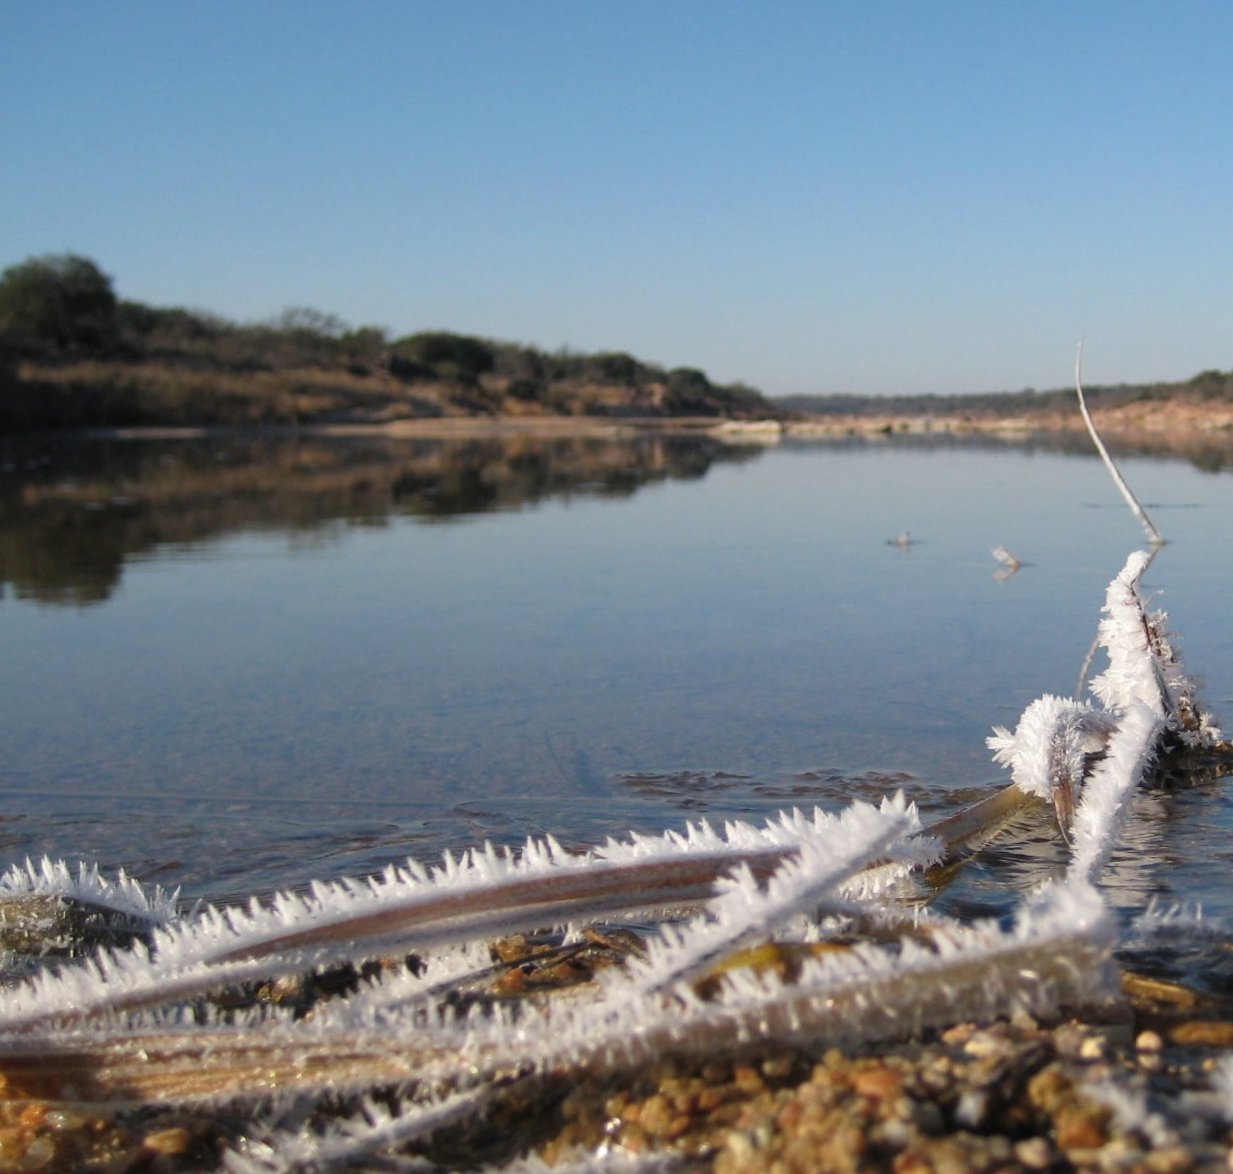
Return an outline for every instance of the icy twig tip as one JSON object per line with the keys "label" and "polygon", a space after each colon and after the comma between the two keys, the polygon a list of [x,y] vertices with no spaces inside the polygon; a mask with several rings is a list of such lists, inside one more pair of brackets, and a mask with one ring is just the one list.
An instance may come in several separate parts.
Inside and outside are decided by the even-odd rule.
{"label": "icy twig tip", "polygon": [[1075,368],[1075,384],[1080,410],[1089,433],[1107,469],[1127,504],[1144,529],[1153,546],[1163,545],[1165,540],[1150,519],[1125,480],[1098,433],[1087,406],[1082,385],[1083,341],[1079,342],[1077,350]]}

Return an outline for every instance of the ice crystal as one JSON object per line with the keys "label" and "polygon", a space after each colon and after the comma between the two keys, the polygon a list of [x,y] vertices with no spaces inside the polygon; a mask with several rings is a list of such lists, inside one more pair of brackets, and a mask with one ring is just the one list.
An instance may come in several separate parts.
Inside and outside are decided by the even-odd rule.
{"label": "ice crystal", "polygon": [[1046,800],[1056,807],[1062,828],[1068,827],[1073,815],[1075,798],[1081,786],[1089,757],[1102,750],[1116,723],[1111,715],[1095,710],[1091,705],[1046,694],[1029,704],[1023,713],[1013,734],[1003,727],[997,727],[987,741],[996,762],[1009,768],[1016,784],[1025,792]]}
{"label": "ice crystal", "polygon": [[761,887],[746,865],[716,883],[716,896],[707,905],[705,915],[682,928],[665,927],[661,943],[651,945],[640,979],[626,989],[628,993],[659,989],[760,937],[764,938],[796,916],[814,916],[822,904],[869,865],[889,857],[921,867],[937,858],[936,846],[928,841],[908,838],[920,831],[919,816],[900,793],[877,808],[857,801],[839,815],[815,821],[815,834],[798,848]]}
{"label": "ice crystal", "polygon": [[167,893],[158,885],[149,891],[121,870],[114,880],[104,877],[97,866],[79,863],[75,872],[65,862],[43,857],[37,862],[26,859],[23,864],[12,864],[0,877],[0,904],[9,899],[33,896],[62,898],[98,907],[150,926],[165,924],[175,917],[178,892]]}
{"label": "ice crystal", "polygon": [[1107,669],[1091,683],[1092,692],[1113,712],[1122,712],[1136,702],[1143,703],[1168,722],[1171,732],[1187,745],[1212,747],[1221,741],[1222,733],[1211,716],[1200,708],[1194,683],[1187,677],[1169,631],[1167,614],[1160,610],[1150,611],[1141,591],[1141,578],[1155,555],[1142,550],[1131,554],[1122,570],[1109,585],[1098,635],[1110,661]]}
{"label": "ice crystal", "polygon": [[1073,851],[1071,874],[1091,879],[1107,859],[1115,843],[1117,834],[1128,811],[1130,794],[1141,782],[1155,755],[1164,723],[1146,704],[1137,703],[1124,715],[1121,723],[1110,739],[1104,760],[1098,764],[1086,786],[1072,826]]}
{"label": "ice crystal", "polygon": [[12,998],[6,1018],[9,1028],[25,1030],[39,1023],[80,1021],[98,1014],[134,1010],[281,973],[291,973],[353,956],[370,957],[389,949],[423,949],[457,941],[604,916],[700,905],[712,896],[717,879],[742,864],[754,875],[769,876],[787,855],[826,829],[833,818],[818,810],[811,816],[792,810],[760,827],[738,822],[727,824],[721,834],[704,822],[657,837],[635,835],[588,852],[566,853],[553,839],[529,840],[520,855],[484,846],[457,857],[447,854],[439,866],[429,870],[414,862],[367,880],[315,884],[308,894],[278,893],[266,903],[253,902],[245,909],[202,906],[193,917],[161,928],[152,937],[149,949],[107,953],[78,967],[42,975]]}
{"label": "ice crystal", "polygon": [[396,1113],[368,1099],[355,1116],[331,1123],[322,1131],[302,1123],[298,1129],[276,1125],[266,1130],[254,1130],[238,1149],[224,1154],[224,1168],[231,1174],[269,1174],[298,1169],[347,1169],[368,1156],[440,1130],[473,1113],[488,1093],[477,1088],[425,1104],[409,1102]]}

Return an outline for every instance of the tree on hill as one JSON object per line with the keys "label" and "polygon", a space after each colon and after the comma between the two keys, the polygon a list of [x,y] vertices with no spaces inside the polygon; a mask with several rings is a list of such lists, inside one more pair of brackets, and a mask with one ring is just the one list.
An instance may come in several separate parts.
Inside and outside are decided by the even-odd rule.
{"label": "tree on hill", "polygon": [[70,253],[31,258],[0,273],[0,330],[21,349],[109,350],[118,339],[117,302],[111,279],[92,260]]}
{"label": "tree on hill", "polygon": [[442,331],[427,331],[397,339],[391,346],[391,353],[397,359],[430,372],[440,378],[472,382],[480,375],[491,370],[495,362],[494,346],[484,339]]}
{"label": "tree on hill", "polygon": [[645,364],[625,352],[601,352],[590,356],[586,360],[587,372],[599,381],[632,387],[646,381],[651,374]]}

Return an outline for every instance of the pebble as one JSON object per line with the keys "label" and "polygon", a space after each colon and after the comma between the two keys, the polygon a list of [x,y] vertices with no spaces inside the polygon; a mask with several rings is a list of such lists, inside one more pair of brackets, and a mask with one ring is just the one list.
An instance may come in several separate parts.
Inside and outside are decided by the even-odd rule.
{"label": "pebble", "polygon": [[965,1129],[978,1129],[984,1122],[989,1109],[989,1093],[984,1089],[968,1089],[960,1095],[954,1111],[954,1116],[957,1123]]}
{"label": "pebble", "polygon": [[877,1066],[872,1068],[861,1070],[853,1075],[853,1089],[857,1094],[879,1100],[895,1096],[901,1087],[902,1077],[892,1069],[884,1066]]}
{"label": "pebble", "polygon": [[189,1146],[189,1134],[187,1129],[183,1127],[172,1127],[147,1134],[143,1139],[143,1148],[156,1154],[174,1156],[184,1154]]}
{"label": "pebble", "polygon": [[1097,1060],[1103,1058],[1105,1049],[1103,1040],[1095,1035],[1083,1040],[1079,1048],[1079,1057],[1084,1060]]}
{"label": "pebble", "polygon": [[1193,1162],[1189,1153],[1184,1148],[1178,1147],[1158,1150],[1146,1156],[1145,1163],[1151,1174],[1184,1174],[1193,1168]]}
{"label": "pebble", "polygon": [[1141,1052],[1160,1052],[1163,1047],[1163,1039],[1158,1033],[1152,1030],[1146,1030],[1139,1033],[1135,1039],[1135,1048]]}
{"label": "pebble", "polygon": [[1052,1147],[1045,1138],[1037,1136],[1022,1140],[1016,1143],[1014,1150],[1015,1158],[1025,1167],[1030,1170],[1043,1170],[1048,1168],[1053,1161],[1054,1155]]}
{"label": "pebble", "polygon": [[997,1038],[987,1033],[978,1033],[970,1038],[963,1046],[963,1050],[967,1055],[978,1058],[993,1057],[1006,1055],[1013,1049],[1007,1040]]}

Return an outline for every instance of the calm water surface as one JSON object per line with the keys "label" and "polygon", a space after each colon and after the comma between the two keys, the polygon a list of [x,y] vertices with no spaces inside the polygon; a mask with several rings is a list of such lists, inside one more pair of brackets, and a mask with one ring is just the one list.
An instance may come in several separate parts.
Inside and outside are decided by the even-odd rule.
{"label": "calm water surface", "polygon": [[[1143,536],[1095,458],[1030,448],[854,442],[739,449],[698,438],[645,436],[629,442],[582,440],[475,442],[152,440],[29,443],[0,450],[0,866],[34,853],[88,859],[211,898],[231,898],[491,839],[508,842],[548,830],[577,843],[632,828],[659,829],[698,816],[763,816],[786,804],[839,803],[903,787],[931,812],[951,809],[1004,782],[983,744],[992,723],[1011,723],[1034,696],[1075,689],[1107,584]],[[1169,541],[1149,572],[1211,709],[1233,726],[1232,472],[1204,472],[1179,460],[1131,458],[1122,467]],[[1135,836],[1110,879],[1120,904],[1195,899],[1217,914],[1232,913],[1233,814],[1224,780],[1141,797]],[[997,903],[997,860],[973,878],[970,900]],[[1022,558],[1022,570],[1003,580],[989,549],[1002,543]]]}

